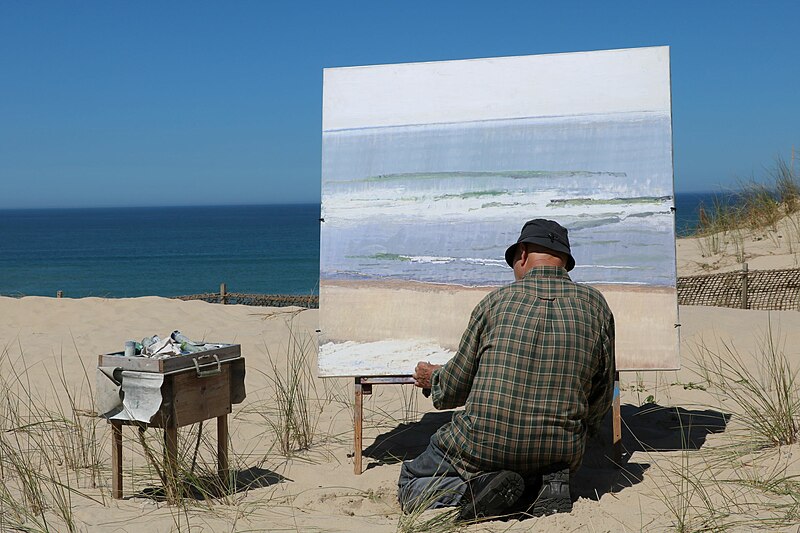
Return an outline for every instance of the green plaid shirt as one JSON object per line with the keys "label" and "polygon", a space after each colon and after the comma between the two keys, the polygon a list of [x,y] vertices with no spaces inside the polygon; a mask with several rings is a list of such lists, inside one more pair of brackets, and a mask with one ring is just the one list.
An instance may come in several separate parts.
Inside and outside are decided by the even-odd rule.
{"label": "green plaid shirt", "polygon": [[524,475],[557,462],[566,462],[574,470],[581,464],[587,432],[596,430],[611,405],[614,385],[614,318],[603,296],[594,287],[573,283],[563,267],[534,267],[523,279],[491,292],[475,307],[457,353],[432,375],[432,397],[435,408],[448,409],[464,405],[464,410],[455,412],[451,422],[441,428],[432,438],[464,478],[479,472],[512,470]]}

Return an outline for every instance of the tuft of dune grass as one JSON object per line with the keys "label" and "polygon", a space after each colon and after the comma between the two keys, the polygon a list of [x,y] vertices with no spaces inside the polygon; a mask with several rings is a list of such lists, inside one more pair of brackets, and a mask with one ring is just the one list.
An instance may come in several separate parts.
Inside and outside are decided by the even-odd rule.
{"label": "tuft of dune grass", "polygon": [[738,189],[731,191],[725,195],[718,195],[713,198],[710,205],[700,204],[698,214],[698,223],[694,230],[694,235],[702,238],[701,251],[706,255],[721,252],[725,234],[739,232],[745,230],[756,231],[776,228],[776,224],[782,219],[800,211],[800,176],[786,161],[779,157],[776,161],[774,169],[769,170],[767,182],[757,182],[752,179],[741,184]]}

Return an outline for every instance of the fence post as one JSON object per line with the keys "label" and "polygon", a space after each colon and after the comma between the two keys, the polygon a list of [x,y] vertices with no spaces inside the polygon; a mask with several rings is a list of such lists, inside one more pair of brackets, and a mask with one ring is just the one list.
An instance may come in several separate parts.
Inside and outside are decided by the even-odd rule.
{"label": "fence post", "polygon": [[742,309],[748,309],[748,263],[742,263],[741,268],[742,272],[741,293],[741,305]]}
{"label": "fence post", "polygon": [[220,300],[219,300],[223,305],[227,303],[227,294],[226,285],[225,283],[221,283],[220,288]]}

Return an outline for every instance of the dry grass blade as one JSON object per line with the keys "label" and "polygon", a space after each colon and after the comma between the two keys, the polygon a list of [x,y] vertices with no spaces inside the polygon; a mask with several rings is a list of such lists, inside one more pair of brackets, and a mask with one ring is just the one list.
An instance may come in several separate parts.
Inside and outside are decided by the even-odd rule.
{"label": "dry grass blade", "polygon": [[776,192],[780,202],[784,205],[787,214],[800,210],[800,181],[793,168],[782,158],[778,158],[773,174]]}
{"label": "dry grass blade", "polygon": [[279,449],[282,454],[288,457],[299,451],[308,450],[314,442],[317,426],[322,409],[314,409],[312,404],[319,406],[320,402],[311,368],[310,356],[316,349],[310,337],[301,337],[290,328],[284,367],[267,351],[271,372],[265,376],[271,384],[274,391],[274,399],[276,406],[276,418],[267,418],[267,421],[277,436]]}
{"label": "dry grass blade", "polygon": [[[172,468],[165,457],[156,451],[163,446],[160,431],[146,432],[143,426],[138,428],[138,440],[152,473],[161,487],[144,489],[143,494],[180,508],[186,508],[193,502],[198,502],[211,509],[213,500],[221,499],[222,503],[233,504],[232,496],[237,488],[233,474],[235,468],[227,473],[227,477],[221,478],[215,463],[203,460],[202,457],[215,457],[216,443],[203,432],[203,424],[199,424],[183,435],[179,435],[177,462]],[[204,453],[200,454],[201,448]]]}
{"label": "dry grass blade", "polygon": [[[3,411],[0,424],[0,473],[4,487],[0,494],[0,505],[4,509],[14,509],[10,516],[14,529],[25,531],[78,531],[73,511],[75,497],[103,503],[78,489],[78,476],[70,460],[70,453],[64,454],[65,435],[73,435],[79,431],[75,424],[77,415],[72,402],[69,415],[59,405],[55,411],[47,403],[37,398],[30,384],[28,369],[24,363],[24,353],[20,347],[19,361],[9,361],[9,351],[5,348],[0,357],[0,365],[3,369],[0,390]],[[89,450],[96,449],[96,440],[93,433],[89,433],[77,446],[72,457],[89,457]],[[96,461],[91,468],[98,467]]]}
{"label": "dry grass blade", "polygon": [[398,521],[397,530],[400,533],[423,533],[427,532],[436,533],[450,533],[462,529],[462,525],[457,521],[458,513],[458,509],[438,510],[427,510],[430,505],[441,497],[440,491],[432,491],[429,495],[422,495],[419,497],[420,501],[413,510],[407,513],[401,513]]}
{"label": "dry grass blade", "polygon": [[720,353],[703,344],[699,345],[697,357],[698,373],[711,384],[718,393],[726,396],[737,409],[736,413],[764,446],[793,444],[798,441],[800,430],[800,393],[797,386],[798,371],[789,362],[783,346],[777,341],[770,324],[753,362],[746,361],[733,344],[723,341]]}

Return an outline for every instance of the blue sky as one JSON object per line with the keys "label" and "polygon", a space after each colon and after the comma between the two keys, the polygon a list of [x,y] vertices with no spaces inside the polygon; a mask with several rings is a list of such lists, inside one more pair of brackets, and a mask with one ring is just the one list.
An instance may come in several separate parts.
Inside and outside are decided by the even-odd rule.
{"label": "blue sky", "polygon": [[319,202],[320,190],[322,71],[325,67],[549,53],[660,45],[671,46],[675,180],[677,191],[719,190],[754,176],[761,178],[779,155],[789,160],[793,143],[800,153],[800,45],[796,39],[799,2],[537,2],[406,1],[402,2],[31,2],[0,0],[0,208]]}

